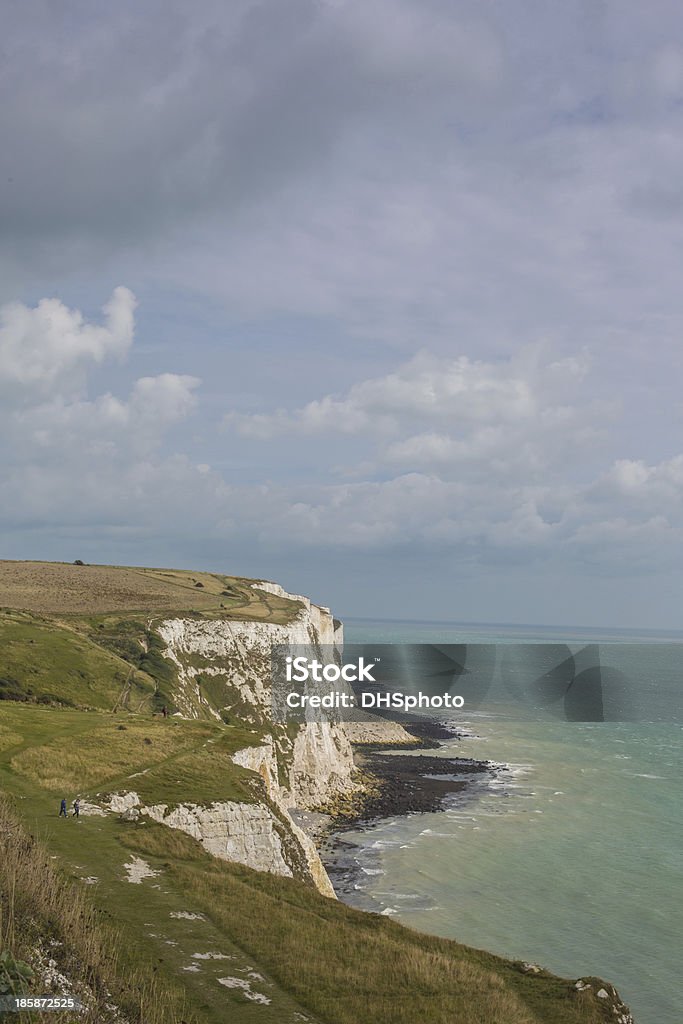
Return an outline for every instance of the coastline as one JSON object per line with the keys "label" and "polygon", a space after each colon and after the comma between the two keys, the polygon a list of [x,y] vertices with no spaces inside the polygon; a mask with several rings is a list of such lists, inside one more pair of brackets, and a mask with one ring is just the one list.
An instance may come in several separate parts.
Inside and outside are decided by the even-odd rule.
{"label": "coastline", "polygon": [[427,721],[403,726],[418,742],[414,744],[389,745],[376,743],[354,744],[354,758],[363,779],[363,788],[351,797],[325,808],[316,821],[309,818],[308,829],[314,834],[321,858],[337,895],[342,900],[358,890],[358,883],[364,871],[355,855],[359,847],[345,838],[348,832],[369,832],[382,821],[411,815],[444,811],[453,798],[476,798],[477,783],[483,775],[495,777],[508,770],[506,765],[487,760],[455,757],[441,757],[419,752],[438,749],[464,735],[456,728],[444,723]]}

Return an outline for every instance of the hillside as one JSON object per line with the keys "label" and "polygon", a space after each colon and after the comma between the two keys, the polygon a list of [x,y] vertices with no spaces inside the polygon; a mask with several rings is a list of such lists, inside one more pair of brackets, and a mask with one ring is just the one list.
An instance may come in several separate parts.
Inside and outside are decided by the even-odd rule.
{"label": "hillside", "polygon": [[0,608],[15,609],[42,614],[65,616],[94,615],[110,612],[152,613],[194,611],[231,618],[284,623],[291,621],[298,611],[296,602],[253,588],[254,581],[212,573],[179,570],[0,560]]}
{"label": "hillside", "polygon": [[[0,803],[0,946],[35,969],[44,995],[46,960],[67,976],[56,988],[87,982],[91,1021],[207,1024],[308,1021],[320,1024],[499,1024],[599,1024],[629,1020],[610,987],[592,978],[582,991],[570,982],[455,943],[416,933],[385,918],[353,910],[330,898],[316,852],[288,815],[292,806],[305,806],[358,785],[347,739],[338,731],[274,729],[268,720],[267,644],[288,634],[326,643],[339,629],[327,611],[255,581],[218,575],[160,570],[1,562],[0,579],[0,789],[7,796]],[[81,798],[81,817],[58,818],[60,799]]]}

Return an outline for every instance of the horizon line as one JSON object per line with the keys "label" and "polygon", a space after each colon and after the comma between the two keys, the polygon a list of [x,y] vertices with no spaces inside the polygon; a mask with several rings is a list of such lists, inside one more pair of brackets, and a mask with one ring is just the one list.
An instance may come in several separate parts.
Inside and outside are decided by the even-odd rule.
{"label": "horizon line", "polygon": [[524,622],[498,622],[482,620],[449,620],[402,618],[351,615],[347,616],[340,615],[342,623],[347,621],[389,623],[446,626],[493,626],[504,627],[545,629],[602,631],[658,633],[674,633],[683,635],[683,629],[677,629],[673,627],[644,627],[610,626],[606,625],[592,626],[572,624],[562,625],[556,623],[548,624]]}

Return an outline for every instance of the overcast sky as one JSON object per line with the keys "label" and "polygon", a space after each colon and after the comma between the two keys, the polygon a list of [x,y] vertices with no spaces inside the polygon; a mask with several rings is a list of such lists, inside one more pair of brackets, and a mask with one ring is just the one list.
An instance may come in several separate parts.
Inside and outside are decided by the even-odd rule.
{"label": "overcast sky", "polygon": [[0,29],[0,556],[207,568],[276,579],[349,616],[680,628],[683,597],[683,11],[677,2],[518,0],[257,0],[117,2],[5,2]]}

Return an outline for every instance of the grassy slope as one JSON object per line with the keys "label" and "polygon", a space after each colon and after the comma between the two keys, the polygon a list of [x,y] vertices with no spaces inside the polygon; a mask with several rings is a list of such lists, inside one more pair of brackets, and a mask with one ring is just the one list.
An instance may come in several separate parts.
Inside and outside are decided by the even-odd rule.
{"label": "grassy slope", "polygon": [[79,566],[64,563],[0,561],[0,608],[18,609],[67,619],[72,616],[115,616],[123,613],[164,614],[195,612],[229,618],[288,623],[300,609],[298,603],[253,589],[253,580],[219,574],[177,570],[87,565]]}
{"label": "grassy slope", "polygon": [[[296,1021],[295,1012],[302,1009],[288,993],[270,984],[271,1007],[250,1003],[239,990],[229,990],[218,984],[207,985],[207,976],[234,976],[245,979],[253,965],[222,931],[206,921],[170,916],[196,910],[189,904],[182,884],[170,878],[161,858],[155,857],[153,866],[161,874],[136,885],[128,881],[125,867],[133,851],[124,843],[132,826],[119,821],[115,815],[61,819],[57,817],[62,794],[70,801],[78,793],[93,798],[97,792],[136,789],[144,799],[173,804],[181,788],[183,798],[200,800],[253,799],[259,777],[230,763],[228,753],[258,739],[249,731],[201,722],[178,722],[51,708],[4,702],[0,705],[0,789],[13,795],[18,811],[28,830],[52,852],[73,880],[98,879],[86,889],[98,907],[122,929],[126,948],[158,975],[183,985],[200,1021],[221,1022],[228,1006],[235,1021]],[[192,953],[220,952],[231,960],[193,961]],[[160,826],[160,831],[171,853],[179,835]],[[124,769],[122,754],[130,760]],[[139,829],[155,827],[150,822]]]}
{"label": "grassy slope", "polygon": [[[86,890],[98,907],[122,929],[127,952],[162,979],[182,984],[199,1022],[278,1022],[307,1019],[345,1024],[374,1020],[380,1024],[412,1024],[416,1019],[437,1024],[513,1024],[597,1022],[605,1019],[594,996],[573,994],[568,984],[554,977],[529,977],[502,959],[447,941],[419,934],[378,916],[364,914],[322,897],[298,883],[214,860],[191,838],[150,823],[128,824],[113,816],[63,820],[57,817],[59,792],[42,786],[43,777],[52,779],[63,755],[68,767],[73,750],[90,747],[93,735],[102,754],[87,771],[89,784],[104,789],[137,785],[144,776],[129,780],[121,778],[118,755],[108,755],[103,736],[117,728],[102,714],[4,703],[0,743],[0,788],[14,794],[19,812],[30,831],[47,846],[74,880],[98,879]],[[211,738],[227,744],[231,729],[199,722],[177,725],[178,741],[168,737],[175,724],[145,722],[151,738],[149,778],[164,767],[168,779],[190,749],[200,753]],[[136,885],[126,880],[125,866],[133,855],[142,858],[157,874]],[[251,1003],[239,988],[225,988],[218,979],[227,977],[246,982],[270,1003]],[[24,771],[26,753],[41,752],[31,765],[48,764],[42,776]],[[226,797],[220,776],[214,780],[216,798]],[[167,757],[160,765],[156,757],[163,742]],[[221,959],[195,959],[195,955],[220,954]],[[141,770],[140,751],[131,766]],[[138,724],[133,718],[123,737]]]}
{"label": "grassy slope", "polygon": [[[218,574],[169,570],[31,562],[0,561],[0,698],[105,710],[160,711],[164,705],[175,711],[172,696],[175,680],[171,664],[162,657],[163,644],[152,628],[155,620],[176,616],[290,623],[302,607],[298,602],[268,594],[253,587],[255,581]],[[209,697],[218,684],[208,676],[202,681]]]}
{"label": "grassy slope", "polygon": [[44,617],[37,617],[26,612],[2,611],[0,615],[0,696],[18,699],[23,695],[41,702],[58,702],[68,705],[111,710],[127,690],[126,706],[137,708],[145,706],[155,691],[154,681],[143,671],[133,671],[125,661],[76,632]]}
{"label": "grassy slope", "polygon": [[[120,821],[114,816],[58,820],[58,798],[135,788],[145,800],[170,804],[184,800],[254,799],[258,778],[230,763],[229,752],[259,740],[253,730],[216,723],[153,718],[144,697],[159,688],[159,673],[135,667],[135,691],[128,676],[131,664],[125,636],[145,627],[145,617],[131,606],[142,599],[130,579],[143,586],[182,610],[178,592],[205,579],[206,614],[252,616],[253,594],[262,616],[283,620],[292,613],[291,601],[266,606],[244,580],[144,570],[124,570],[120,586],[114,569],[96,577],[99,613],[86,617],[74,609],[85,601],[89,584],[82,567],[57,567],[72,589],[60,612],[50,609],[49,585],[41,596],[31,567],[31,587],[14,567],[7,585],[6,563],[0,563],[0,602],[32,600],[31,612],[4,611],[0,624],[0,677],[14,679],[23,691],[54,693],[94,711],[0,700],[0,788],[12,794],[23,821],[77,884],[96,877],[85,892],[122,930],[126,954],[168,985],[181,983],[200,1023],[309,1020],[334,1024],[408,1024],[418,1020],[434,1024],[596,1024],[606,1019],[606,1008],[591,993],[577,994],[560,978],[524,975],[511,963],[442,939],[421,935],[385,919],[361,913],[324,898],[298,883],[216,861],[190,838],[149,822],[137,825]],[[139,855],[158,873],[139,884],[128,882],[124,865]],[[122,705],[133,710],[140,694],[143,713],[121,710],[121,678],[135,697]],[[250,1002],[243,987],[225,987],[220,978],[234,979],[270,1002]],[[232,609],[220,608],[229,598],[220,592],[234,585]],[[112,589],[119,595],[116,609],[106,609]],[[220,959],[193,956],[220,953]]]}
{"label": "grassy slope", "polygon": [[[0,788],[14,794],[21,816],[33,835],[42,840],[74,880],[97,879],[86,891],[100,909],[122,929],[127,953],[162,980],[182,984],[199,1021],[219,1024],[228,1012],[235,1022],[300,1020],[299,1012],[314,1020],[345,1024],[372,1019],[380,1024],[402,1024],[419,1020],[447,1024],[511,1024],[595,1022],[603,1020],[594,996],[571,994],[568,984],[554,977],[528,977],[504,960],[440,939],[419,935],[386,919],[360,913],[325,899],[299,884],[216,861],[190,838],[151,823],[129,825],[114,816],[58,819],[59,774],[86,791],[137,788],[148,799],[171,801],[177,777],[196,797],[239,798],[226,755],[253,735],[211,723],[170,722],[3,702],[0,732]],[[133,854],[144,859],[157,874],[136,885],[127,882],[125,867]],[[251,1003],[239,989],[226,989],[218,979],[227,977],[247,982],[271,1003]],[[196,954],[220,953],[221,959],[197,959]],[[125,749],[131,761],[122,772],[121,752]],[[243,784],[248,788],[250,773],[242,772]],[[194,920],[172,914],[202,915]]]}

